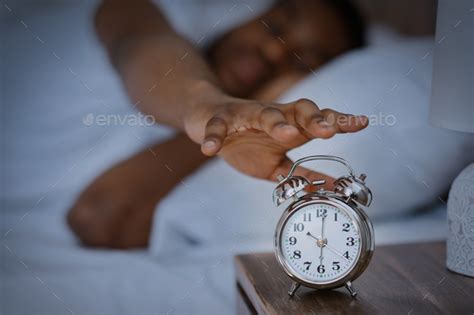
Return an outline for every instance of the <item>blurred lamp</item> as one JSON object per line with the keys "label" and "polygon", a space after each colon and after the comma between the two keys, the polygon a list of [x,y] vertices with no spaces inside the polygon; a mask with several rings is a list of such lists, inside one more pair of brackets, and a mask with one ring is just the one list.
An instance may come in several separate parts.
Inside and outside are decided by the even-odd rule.
{"label": "blurred lamp", "polygon": [[[473,96],[474,84],[474,3],[469,0],[438,0],[436,35],[434,50],[430,119],[431,123],[439,127],[458,131],[474,133],[474,100]],[[447,267],[451,270],[466,275],[474,277],[474,163],[470,163],[458,176],[452,184],[448,200],[448,210]]]}

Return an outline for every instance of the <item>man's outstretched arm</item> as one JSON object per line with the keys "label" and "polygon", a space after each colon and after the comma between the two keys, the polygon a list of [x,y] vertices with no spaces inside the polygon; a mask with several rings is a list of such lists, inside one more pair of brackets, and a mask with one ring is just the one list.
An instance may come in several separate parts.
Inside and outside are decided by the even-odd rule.
{"label": "man's outstretched arm", "polygon": [[[226,95],[218,89],[216,79],[210,70],[206,62],[194,46],[176,33],[158,8],[146,0],[104,0],[97,13],[95,22],[97,34],[104,45],[112,62],[121,76],[128,94],[139,109],[154,116],[158,121],[184,130],[185,126],[184,119],[196,110],[196,106],[206,107],[202,104],[211,104],[223,101]],[[201,140],[199,136],[188,132],[188,135],[196,141]]]}
{"label": "man's outstretched arm", "polygon": [[125,0],[105,0],[98,12],[96,20],[97,31],[121,77],[128,93],[140,110],[155,117],[157,121],[174,126],[184,131],[195,142],[201,144],[201,149],[204,154],[211,156],[219,154],[231,165],[242,172],[255,177],[276,180],[277,174],[286,172],[292,163],[286,158],[286,152],[314,138],[329,138],[338,133],[355,132],[367,127],[367,118],[362,116],[355,117],[327,109],[320,110],[311,100],[302,99],[286,104],[240,99],[230,96],[223,92],[211,70],[202,56],[193,46],[174,31],[159,10],[146,0],[129,1]]}

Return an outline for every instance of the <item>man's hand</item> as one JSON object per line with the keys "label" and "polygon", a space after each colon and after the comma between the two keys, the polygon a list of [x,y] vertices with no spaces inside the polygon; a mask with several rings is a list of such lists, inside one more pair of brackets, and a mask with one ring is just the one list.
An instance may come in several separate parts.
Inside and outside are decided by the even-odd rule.
{"label": "man's hand", "polygon": [[[286,152],[293,148],[300,146],[310,140],[316,138],[328,139],[338,133],[356,132],[365,128],[368,123],[367,117],[342,114],[330,109],[320,110],[311,100],[302,99],[285,105],[243,100],[234,100],[207,110],[207,120],[200,140],[202,152],[208,156],[219,155],[236,169],[251,176],[264,179],[275,180],[279,174],[285,175],[293,164],[286,156]],[[300,167],[296,173],[311,178],[321,178],[321,175]],[[203,114],[195,117],[205,117]]]}

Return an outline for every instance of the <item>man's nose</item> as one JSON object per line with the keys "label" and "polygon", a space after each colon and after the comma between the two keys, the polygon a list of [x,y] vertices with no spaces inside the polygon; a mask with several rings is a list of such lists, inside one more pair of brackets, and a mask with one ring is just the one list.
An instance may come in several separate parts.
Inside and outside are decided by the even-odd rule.
{"label": "man's nose", "polygon": [[276,37],[271,37],[266,39],[262,46],[262,53],[270,64],[274,65],[278,65],[284,62],[288,55],[288,49],[286,44],[282,38]]}

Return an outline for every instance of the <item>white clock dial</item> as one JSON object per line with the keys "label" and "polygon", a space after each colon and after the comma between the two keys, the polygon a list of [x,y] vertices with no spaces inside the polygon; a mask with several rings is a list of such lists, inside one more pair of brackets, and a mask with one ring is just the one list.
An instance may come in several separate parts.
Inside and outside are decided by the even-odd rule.
{"label": "white clock dial", "polygon": [[322,203],[317,203],[305,206],[294,212],[288,219],[282,228],[279,246],[287,265],[298,278],[317,284],[333,282],[343,277],[353,269],[360,255],[360,238],[359,227],[344,210],[333,205]]}

